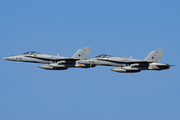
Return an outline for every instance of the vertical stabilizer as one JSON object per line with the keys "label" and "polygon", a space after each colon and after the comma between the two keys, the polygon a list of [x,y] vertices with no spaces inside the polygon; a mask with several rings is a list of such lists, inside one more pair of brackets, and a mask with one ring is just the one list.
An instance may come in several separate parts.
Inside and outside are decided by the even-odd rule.
{"label": "vertical stabilizer", "polygon": [[89,50],[90,52],[90,47],[84,47],[83,49],[79,49],[72,57],[73,58],[86,59],[88,58]]}
{"label": "vertical stabilizer", "polygon": [[164,50],[162,49],[158,49],[155,51],[151,51],[149,54],[144,60],[151,60],[157,63],[161,62],[160,61]]}

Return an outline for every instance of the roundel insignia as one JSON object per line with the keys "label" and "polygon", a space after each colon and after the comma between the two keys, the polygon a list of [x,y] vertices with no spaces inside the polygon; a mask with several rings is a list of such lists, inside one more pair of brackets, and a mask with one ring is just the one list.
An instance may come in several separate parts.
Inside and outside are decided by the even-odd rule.
{"label": "roundel insignia", "polygon": [[82,55],[79,54],[78,56],[80,57]]}
{"label": "roundel insignia", "polygon": [[153,64],[152,68],[156,67],[154,66]]}

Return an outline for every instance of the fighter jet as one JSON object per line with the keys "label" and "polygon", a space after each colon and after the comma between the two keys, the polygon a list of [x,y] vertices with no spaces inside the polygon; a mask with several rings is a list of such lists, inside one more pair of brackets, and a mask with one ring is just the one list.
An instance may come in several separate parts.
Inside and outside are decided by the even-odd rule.
{"label": "fighter jet", "polygon": [[90,47],[84,47],[83,49],[79,49],[71,58],[67,57],[65,57],[57,55],[41,54],[36,52],[30,51],[32,52],[27,52],[23,54],[19,55],[15,55],[7,57],[4,57],[5,60],[15,61],[22,62],[42,63],[45,63],[42,65],[40,65],[37,67],[49,70],[65,70],[69,68],[84,68],[95,67],[95,65],[93,65],[77,63],[78,60],[83,60],[87,59],[90,49]]}
{"label": "fighter jet", "polygon": [[116,57],[110,56],[105,54],[97,56],[97,57],[84,60],[79,60],[78,63],[83,64],[89,64],[91,66],[97,65],[108,66],[117,66],[117,68],[112,68],[111,70],[116,72],[125,73],[133,73],[140,72],[142,70],[160,70],[169,69],[171,65],[164,63],[160,63],[161,58],[163,53],[163,49],[158,49],[155,51],[151,51],[147,57],[143,60],[136,59],[132,59],[132,57],[128,58],[120,57]]}

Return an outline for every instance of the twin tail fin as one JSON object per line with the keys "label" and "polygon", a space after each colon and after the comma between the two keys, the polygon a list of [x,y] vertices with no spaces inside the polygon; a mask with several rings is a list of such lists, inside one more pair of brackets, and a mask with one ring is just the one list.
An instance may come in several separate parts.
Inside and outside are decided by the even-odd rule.
{"label": "twin tail fin", "polygon": [[87,59],[89,54],[90,48],[91,47],[84,47],[83,49],[79,49],[72,57],[72,58],[77,59]]}
{"label": "twin tail fin", "polygon": [[153,61],[157,63],[160,63],[161,58],[164,50],[162,49],[158,49],[155,51],[151,51],[149,54],[144,60],[148,60]]}

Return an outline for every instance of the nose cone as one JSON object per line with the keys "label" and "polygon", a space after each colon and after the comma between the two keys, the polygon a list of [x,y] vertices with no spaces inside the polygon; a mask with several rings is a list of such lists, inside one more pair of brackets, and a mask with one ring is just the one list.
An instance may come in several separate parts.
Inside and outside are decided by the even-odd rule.
{"label": "nose cone", "polygon": [[14,61],[16,59],[12,56],[8,56],[10,57],[5,57],[2,59],[6,60],[9,60]]}

